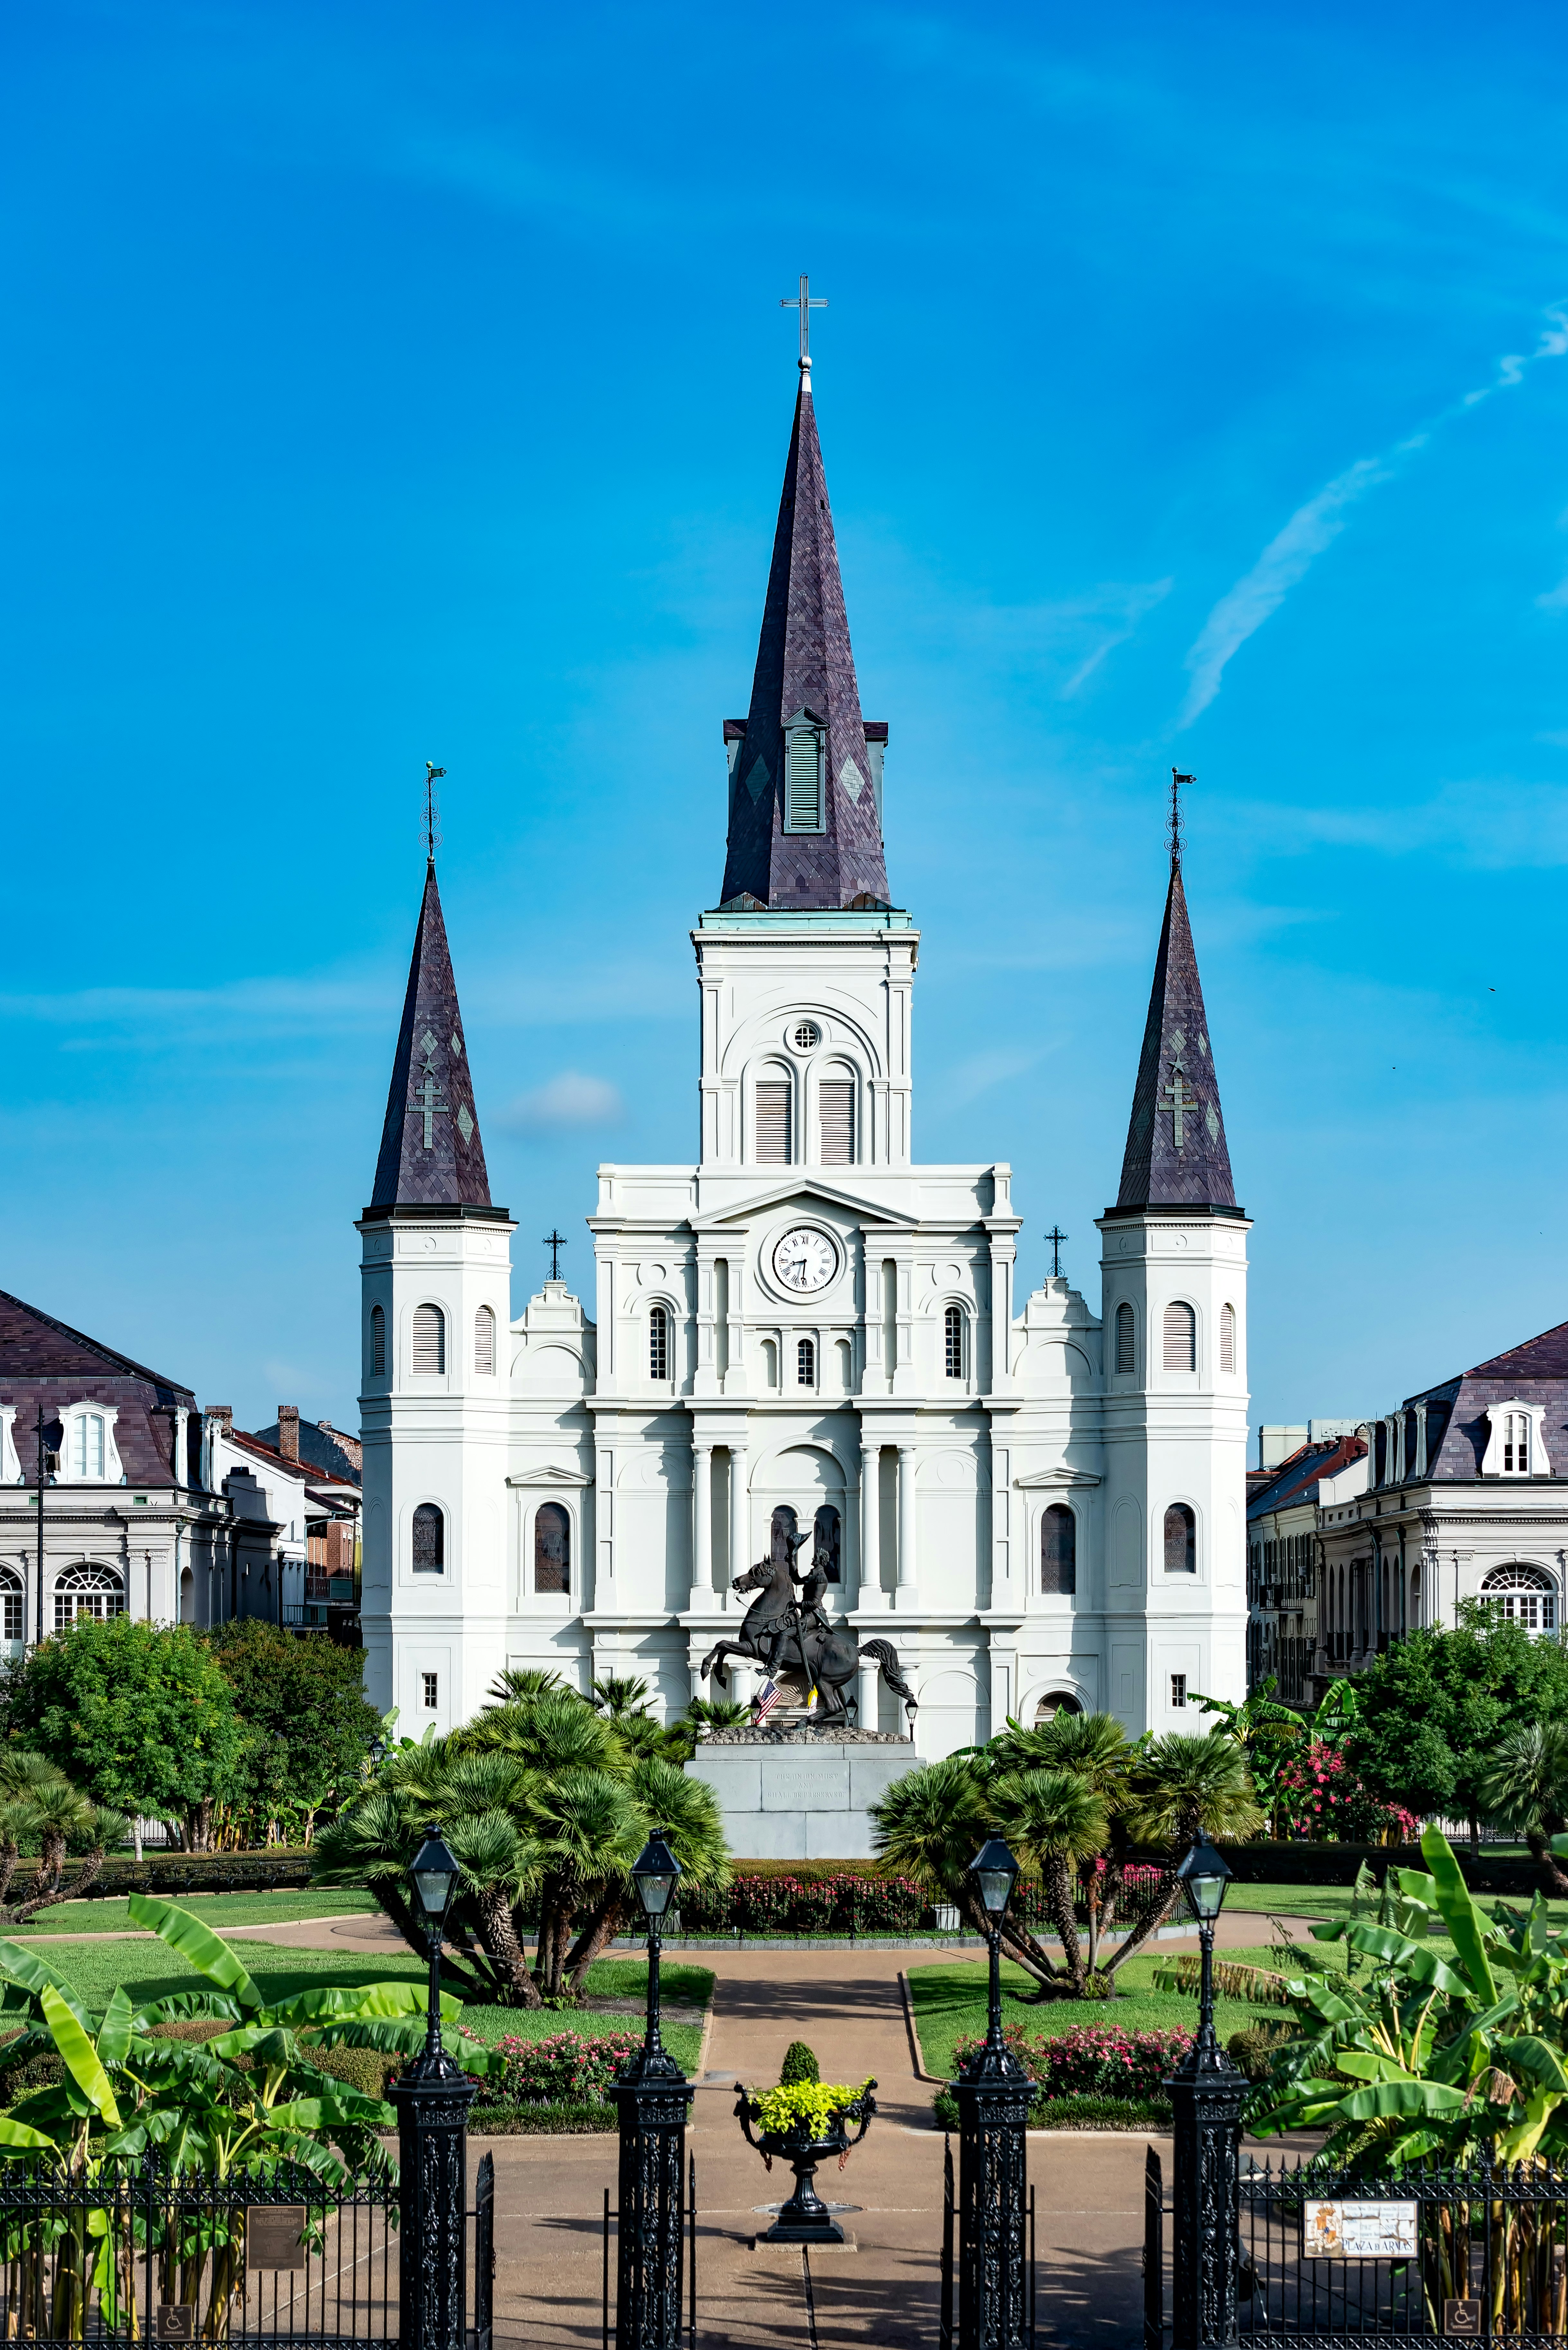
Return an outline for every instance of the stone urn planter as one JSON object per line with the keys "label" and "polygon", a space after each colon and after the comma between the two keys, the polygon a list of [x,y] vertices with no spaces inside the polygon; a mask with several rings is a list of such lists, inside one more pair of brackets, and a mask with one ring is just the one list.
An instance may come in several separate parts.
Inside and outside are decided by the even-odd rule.
{"label": "stone urn planter", "polygon": [[[781,2209],[774,2226],[757,2241],[787,2244],[844,2243],[844,2233],[815,2189],[815,2175],[819,2165],[835,2157],[842,2169],[851,2149],[864,2138],[876,2108],[875,2080],[868,2080],[859,2090],[846,2095],[834,2108],[826,2126],[803,2119],[784,2129],[765,2126],[763,2099],[742,2088],[735,2110],[748,2143],[762,2154],[770,2169],[774,2158],[788,2163],[796,2177],[794,2192]],[[762,2095],[770,2098],[788,2093],[774,2092]]]}

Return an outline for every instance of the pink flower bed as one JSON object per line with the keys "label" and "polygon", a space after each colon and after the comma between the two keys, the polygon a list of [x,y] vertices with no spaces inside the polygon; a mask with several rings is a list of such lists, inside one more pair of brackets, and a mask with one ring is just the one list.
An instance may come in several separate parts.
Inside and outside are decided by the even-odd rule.
{"label": "pink flower bed", "polygon": [[[1045,2097],[1095,2095],[1142,2101],[1164,2096],[1163,2083],[1189,2051],[1193,2034],[1185,2031],[1135,2031],[1082,2024],[1058,2035],[1033,2034],[1016,2023],[1004,2028],[1004,2036]],[[981,2043],[978,2037],[960,2043],[953,2054],[960,2065]]]}
{"label": "pink flower bed", "polygon": [[493,2074],[480,2085],[483,2097],[525,2105],[565,2105],[605,2102],[607,2090],[623,2063],[640,2043],[639,2036],[621,2031],[591,2036],[564,2031],[535,2041],[507,2034],[496,2045],[505,2061],[505,2071],[499,2083]]}

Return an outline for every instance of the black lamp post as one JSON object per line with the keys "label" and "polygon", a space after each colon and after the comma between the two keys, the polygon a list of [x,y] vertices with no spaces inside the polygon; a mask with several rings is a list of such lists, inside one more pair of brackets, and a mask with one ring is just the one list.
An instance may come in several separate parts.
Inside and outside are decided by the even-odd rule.
{"label": "black lamp post", "polygon": [[661,2044],[659,2012],[659,1959],[662,1925],[681,1869],[663,1833],[655,1831],[631,1869],[631,1880],[646,1921],[649,1939],[649,1982],[644,2046],[626,2064],[611,2088],[618,2107],[618,2218],[616,2340],[618,2350],[677,2350],[680,2336],[682,2189],[686,2119],[691,2095],[684,2072]]}
{"label": "black lamp post", "polygon": [[992,1837],[981,1848],[968,1872],[986,1918],[990,1974],[988,2036],[952,2085],[959,2104],[961,2134],[959,2335],[961,2350],[1024,2350],[1028,2330],[1025,2283],[1026,2128],[1033,2084],[1002,2034],[1000,1931],[1019,1867],[1003,1841]]}
{"label": "black lamp post", "polygon": [[426,1929],[430,1965],[426,2045],[388,2093],[399,2114],[402,2255],[400,2263],[400,2330],[404,2350],[466,2350],[466,2118],[475,2087],[442,2046],[439,1977],[444,1923],[461,1871],[438,1827],[431,1828],[410,1869]]}
{"label": "black lamp post", "polygon": [[1241,2108],[1250,2083],[1225,2057],[1214,2030],[1212,1962],[1214,1928],[1231,1874],[1222,1856],[1202,1831],[1178,1869],[1178,1877],[1200,1936],[1201,1961],[1199,2029],[1188,2056],[1167,2085],[1171,2095],[1174,2120],[1173,2264],[1173,2350],[1200,2350],[1236,2343],[1238,2328],[1239,2174]]}

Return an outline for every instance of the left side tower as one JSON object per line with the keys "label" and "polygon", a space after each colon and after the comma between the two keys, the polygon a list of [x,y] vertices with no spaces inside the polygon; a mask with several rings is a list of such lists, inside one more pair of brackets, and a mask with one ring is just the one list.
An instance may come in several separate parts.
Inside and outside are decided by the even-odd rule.
{"label": "left side tower", "polygon": [[400,1708],[400,1733],[418,1737],[431,1722],[443,1733],[476,1711],[504,1657],[506,1405],[512,1221],[492,1200],[433,858],[429,859],[371,1201],[356,1225],[362,1239],[361,1398],[365,1492],[361,1610],[368,1697],[379,1709]]}

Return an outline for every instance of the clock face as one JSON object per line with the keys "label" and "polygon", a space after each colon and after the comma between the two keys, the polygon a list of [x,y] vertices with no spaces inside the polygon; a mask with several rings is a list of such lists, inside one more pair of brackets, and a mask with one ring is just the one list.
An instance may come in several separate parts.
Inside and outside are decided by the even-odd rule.
{"label": "clock face", "polygon": [[808,1295],[825,1289],[834,1278],[837,1269],[837,1253],[831,1240],[817,1229],[802,1226],[788,1231],[774,1246],[772,1262],[774,1275],[783,1287],[796,1295]]}

